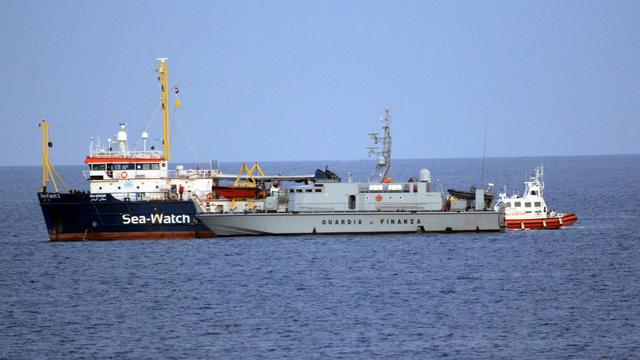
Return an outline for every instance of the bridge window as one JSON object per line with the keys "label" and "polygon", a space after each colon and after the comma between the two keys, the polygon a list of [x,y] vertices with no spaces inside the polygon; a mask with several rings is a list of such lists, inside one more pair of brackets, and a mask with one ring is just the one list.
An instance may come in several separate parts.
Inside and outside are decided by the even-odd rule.
{"label": "bridge window", "polygon": [[151,170],[151,166],[154,164],[145,163],[141,163],[143,164],[136,164],[136,170]]}
{"label": "bridge window", "polygon": [[521,207],[521,205],[522,207],[521,202],[515,202],[514,205],[514,207]]}
{"label": "bridge window", "polygon": [[113,164],[112,167],[113,170],[135,170],[135,164],[131,163],[127,164]]}
{"label": "bridge window", "polygon": [[536,207],[541,207],[541,205],[542,207],[541,202],[535,202],[534,205]]}
{"label": "bridge window", "polygon": [[152,163],[150,167],[151,170],[159,170],[159,164],[157,163]]}
{"label": "bridge window", "polygon": [[92,170],[102,171],[106,170],[106,165],[104,164],[93,164],[91,167]]}
{"label": "bridge window", "polygon": [[531,202],[526,202],[525,205],[526,209],[527,208],[531,207]]}

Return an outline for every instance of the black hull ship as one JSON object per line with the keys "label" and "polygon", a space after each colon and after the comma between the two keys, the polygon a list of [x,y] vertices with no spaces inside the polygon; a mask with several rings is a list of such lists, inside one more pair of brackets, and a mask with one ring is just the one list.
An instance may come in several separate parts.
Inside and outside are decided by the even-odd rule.
{"label": "black hull ship", "polygon": [[49,235],[51,241],[78,240],[114,240],[137,239],[186,239],[211,237],[215,235],[196,219],[196,212],[193,202],[176,200],[150,201],[136,201],[118,200],[110,194],[64,193],[39,193],[38,196]]}
{"label": "black hull ship", "polygon": [[[49,149],[52,145],[48,135],[49,124],[44,120],[39,124],[42,131],[42,188],[38,195],[50,241],[82,240],[165,239],[183,239],[209,237],[215,235],[196,219],[196,209],[190,197],[208,193],[215,183],[214,176],[220,172],[216,169],[204,170],[186,170],[179,166],[169,171],[170,147],[170,115],[168,71],[167,59],[162,58],[157,61],[158,80],[161,84],[163,132],[162,151],[156,151],[154,145],[147,149],[148,133],[142,132],[143,149],[129,143],[125,124],[121,124],[115,140],[109,139],[106,144],[98,139],[91,141],[90,152],[84,162],[89,168],[83,172],[89,184],[89,191],[70,191],[49,160]],[[180,106],[177,96],[178,89],[174,88],[175,106]]]}

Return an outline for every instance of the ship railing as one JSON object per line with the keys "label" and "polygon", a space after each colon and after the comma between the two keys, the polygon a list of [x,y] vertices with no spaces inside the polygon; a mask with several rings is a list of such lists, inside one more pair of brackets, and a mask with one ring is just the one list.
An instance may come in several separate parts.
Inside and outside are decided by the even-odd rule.
{"label": "ship railing", "polygon": [[168,177],[171,178],[195,179],[197,178],[208,179],[212,177],[221,173],[220,170],[211,170],[189,169],[185,169],[181,170],[168,170]]}
{"label": "ship railing", "polygon": [[[119,200],[130,201],[165,201],[169,200],[176,201],[176,200],[189,201],[193,198],[197,198],[201,203],[202,199],[198,197],[203,195],[196,193],[191,193],[191,197],[186,193],[184,193],[182,199],[179,194],[169,191],[159,191],[157,192],[133,192],[111,193],[113,197]],[[206,198],[206,195],[203,196]]]}
{"label": "ship railing", "polygon": [[112,193],[111,195],[115,198],[119,200],[128,201],[157,201],[174,200],[178,200],[179,198],[177,194],[173,194],[168,191],[164,191],[160,192],[130,192]]}
{"label": "ship railing", "polygon": [[[219,170],[170,170],[166,172],[168,178],[195,179],[209,179],[221,173]],[[140,179],[144,180],[146,176],[138,174],[131,173],[137,170],[128,170],[129,176],[126,180],[135,179]],[[91,180],[91,170],[83,170],[82,172],[83,176],[86,180]],[[125,180],[121,178],[110,176],[108,176],[103,179],[108,180],[116,180],[120,179]],[[102,173],[106,171],[102,171],[97,174],[104,176]],[[150,170],[140,170],[146,172]],[[120,171],[118,170],[115,172],[120,173]]]}
{"label": "ship railing", "polygon": [[90,151],[90,157],[99,158],[117,158],[126,159],[131,158],[142,159],[159,160],[163,158],[163,155],[161,151],[126,151],[125,153],[118,151]]}

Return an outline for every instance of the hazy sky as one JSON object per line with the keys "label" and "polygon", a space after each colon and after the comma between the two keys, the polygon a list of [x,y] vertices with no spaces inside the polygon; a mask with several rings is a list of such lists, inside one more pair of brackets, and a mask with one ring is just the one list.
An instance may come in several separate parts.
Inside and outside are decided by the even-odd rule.
{"label": "hazy sky", "polygon": [[[640,1],[579,1],[287,1],[174,1],[3,1],[0,16],[0,165],[40,164],[39,118],[46,116],[53,125],[54,161],[58,164],[80,164],[87,154],[90,136],[112,137],[121,121],[128,124],[130,138],[134,143],[149,122],[152,139],[161,137],[160,116],[152,117],[160,98],[154,70],[156,57],[169,57],[171,82],[180,87],[183,106],[177,113],[174,128],[173,156],[176,161],[237,160],[339,160],[366,158],[367,132],[378,131],[384,107],[392,108],[395,158],[481,157],[484,125],[488,122],[487,156],[537,156],[640,153]],[[192,152],[184,138],[190,137],[196,149]]]}

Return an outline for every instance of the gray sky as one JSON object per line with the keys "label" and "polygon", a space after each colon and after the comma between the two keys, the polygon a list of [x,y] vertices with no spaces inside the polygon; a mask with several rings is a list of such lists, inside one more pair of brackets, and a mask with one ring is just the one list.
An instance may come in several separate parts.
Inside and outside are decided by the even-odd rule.
{"label": "gray sky", "polygon": [[[135,142],[148,123],[152,139],[161,137],[160,116],[152,117],[160,98],[154,71],[156,57],[169,57],[171,82],[180,87],[184,107],[178,110],[174,124],[173,158],[177,161],[355,159],[366,158],[367,132],[378,131],[384,107],[392,107],[395,158],[481,157],[484,125],[488,121],[487,156],[536,156],[640,153],[640,1],[439,1],[290,1],[169,2],[155,1],[5,1],[0,16],[0,133],[0,165],[34,165],[40,163],[40,135],[36,123],[45,115],[52,124],[55,164],[80,164],[87,154],[90,136],[112,137],[121,121],[128,124],[130,139]],[[196,149],[191,151],[185,138],[189,137]]]}

